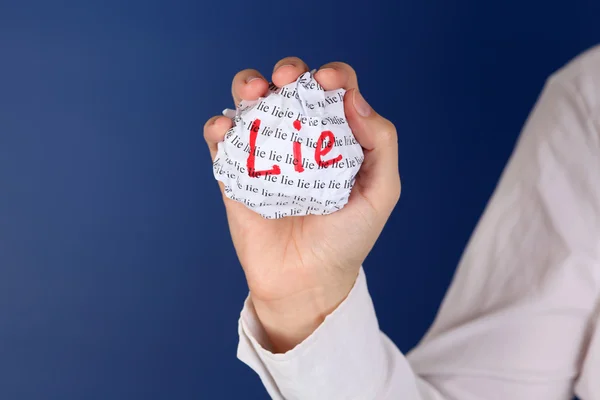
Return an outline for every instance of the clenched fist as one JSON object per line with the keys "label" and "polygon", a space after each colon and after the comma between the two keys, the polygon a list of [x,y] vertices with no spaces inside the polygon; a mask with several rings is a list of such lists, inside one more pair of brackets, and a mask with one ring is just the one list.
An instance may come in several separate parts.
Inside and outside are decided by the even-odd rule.
{"label": "clenched fist", "polygon": [[[314,77],[325,90],[347,89],[344,99],[346,117],[355,137],[363,148],[365,157],[348,202],[343,209],[328,215],[312,215],[271,220],[265,219],[242,204],[223,197],[232,239],[250,289],[250,297],[257,314],[271,342],[273,352],[286,352],[307,338],[344,299],[352,288],[362,263],[371,249],[399,198],[401,189],[399,173],[396,129],[391,122],[377,114],[359,93],[356,72],[348,65],[337,61],[320,67]],[[269,82],[257,70],[243,70],[233,78],[232,93],[236,105],[242,100],[254,100],[268,93]],[[281,60],[275,66],[271,81],[279,87],[292,83],[309,68],[301,59],[290,57]],[[207,121],[203,131],[213,159],[217,151],[217,145],[232,126],[232,120],[223,116],[216,116]],[[222,193],[224,185],[219,182]]]}

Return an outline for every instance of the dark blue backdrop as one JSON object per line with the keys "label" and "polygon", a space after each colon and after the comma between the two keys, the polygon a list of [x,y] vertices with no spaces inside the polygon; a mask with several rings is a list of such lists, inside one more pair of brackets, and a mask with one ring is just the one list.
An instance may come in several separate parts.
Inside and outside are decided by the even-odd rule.
{"label": "dark blue backdrop", "polygon": [[262,399],[267,398],[256,375],[236,359],[237,318],[247,290],[228,235],[224,213],[201,130],[205,120],[230,105],[230,80],[236,71],[253,66],[268,74],[278,58],[297,54],[314,67],[338,59],[356,67],[363,92],[375,108],[398,124],[403,197],[365,266],[382,327],[405,352],[415,344],[432,321],[464,246],[493,189],[525,119],[550,72],[600,40],[597,1],[424,2],[420,0],[364,2],[336,1],[281,2],[276,7],[265,1],[4,1],[0,1],[0,399]]}

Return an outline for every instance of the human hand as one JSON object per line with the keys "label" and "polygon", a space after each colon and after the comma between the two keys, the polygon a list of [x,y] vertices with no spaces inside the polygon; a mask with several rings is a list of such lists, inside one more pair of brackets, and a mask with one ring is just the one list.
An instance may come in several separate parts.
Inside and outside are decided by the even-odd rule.
{"label": "human hand", "polygon": [[[328,215],[313,215],[275,219],[266,219],[240,203],[223,196],[231,235],[250,290],[250,297],[259,318],[271,342],[273,352],[287,352],[308,337],[345,298],[353,286],[361,265],[377,239],[400,196],[401,187],[399,175],[396,129],[391,122],[377,114],[364,100],[359,92],[356,73],[349,65],[338,62],[323,65],[314,77],[325,90],[347,89],[344,100],[346,118],[355,137],[363,148],[365,158],[356,178],[348,203],[340,210]],[[267,93],[269,84],[258,71],[249,69],[240,72],[233,78],[232,93],[236,105],[242,100],[255,100]],[[303,61],[294,57],[287,57],[276,63],[271,81],[279,87],[293,82],[309,68]],[[233,126],[230,118],[216,115],[205,124],[204,133],[213,161],[217,151],[217,143],[223,141],[225,133]],[[223,194],[223,183],[218,183]]]}

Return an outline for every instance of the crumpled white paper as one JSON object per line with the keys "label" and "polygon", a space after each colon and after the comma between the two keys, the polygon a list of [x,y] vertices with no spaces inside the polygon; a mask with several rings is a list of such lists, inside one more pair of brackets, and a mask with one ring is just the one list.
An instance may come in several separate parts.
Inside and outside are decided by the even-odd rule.
{"label": "crumpled white paper", "polygon": [[345,117],[343,100],[345,89],[325,91],[313,77],[314,70],[300,76],[296,81],[281,88],[272,85],[267,96],[254,101],[242,101],[236,110],[225,110],[223,114],[233,119],[234,125],[226,134],[224,141],[218,144],[218,151],[213,164],[214,177],[224,183],[226,196],[245,205],[266,218],[272,219],[313,214],[324,215],[340,210],[347,202],[358,171],[364,159],[362,148],[355,139]]}

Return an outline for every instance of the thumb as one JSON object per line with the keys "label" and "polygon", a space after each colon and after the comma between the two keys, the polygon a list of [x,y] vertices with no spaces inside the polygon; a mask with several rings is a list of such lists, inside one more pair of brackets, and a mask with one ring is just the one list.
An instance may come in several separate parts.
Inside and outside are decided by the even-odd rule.
{"label": "thumb", "polygon": [[353,89],[346,92],[344,100],[345,114],[353,134],[364,150],[365,158],[357,177],[357,183],[361,192],[376,208],[390,212],[395,205],[400,195],[400,179],[398,169],[398,145],[396,128],[390,121],[376,113],[366,101],[357,89]]}

